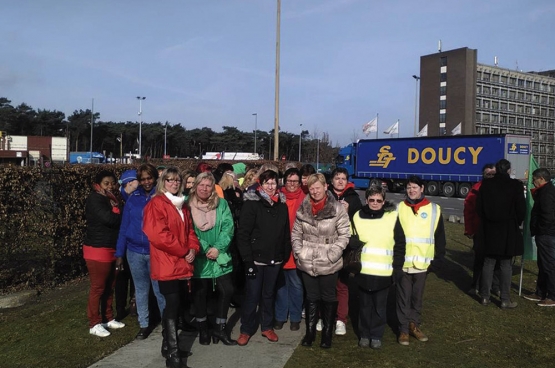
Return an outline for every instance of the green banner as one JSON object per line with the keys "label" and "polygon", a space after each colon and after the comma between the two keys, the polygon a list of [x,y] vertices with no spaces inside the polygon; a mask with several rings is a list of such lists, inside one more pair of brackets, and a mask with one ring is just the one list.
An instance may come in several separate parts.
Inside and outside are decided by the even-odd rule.
{"label": "green banner", "polygon": [[534,238],[530,235],[530,224],[531,212],[534,202],[531,193],[530,189],[534,188],[532,177],[532,173],[540,167],[531,153],[530,157],[530,161],[528,177],[528,181],[526,187],[526,213],[523,226],[524,245],[524,249],[523,260],[537,260],[537,251]]}

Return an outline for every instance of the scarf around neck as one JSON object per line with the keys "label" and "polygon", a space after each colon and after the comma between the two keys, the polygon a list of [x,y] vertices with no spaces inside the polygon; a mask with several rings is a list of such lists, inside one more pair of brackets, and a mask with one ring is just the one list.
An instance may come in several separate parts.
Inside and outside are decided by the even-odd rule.
{"label": "scarf around neck", "polygon": [[261,185],[257,189],[259,195],[271,205],[275,205],[274,204],[279,202],[279,191],[278,193],[277,189],[273,196],[271,196],[264,191]]}
{"label": "scarf around neck", "polygon": [[120,202],[119,201],[112,192],[102,189],[100,185],[95,183],[93,185],[93,189],[95,192],[108,198],[112,207],[112,212],[118,214],[120,213],[120,209],[119,206]]}
{"label": "scarf around neck", "polygon": [[418,214],[418,210],[422,207],[430,203],[428,199],[425,197],[421,197],[420,199],[414,200],[409,199],[411,198],[406,198],[404,202],[407,206],[411,207],[415,215]]}
{"label": "scarf around neck", "polygon": [[215,226],[216,218],[216,209],[208,209],[208,203],[204,203],[198,200],[197,197],[194,197],[189,199],[189,205],[191,209],[191,213],[193,221],[195,225],[199,230],[203,231],[207,231],[211,229]]}
{"label": "scarf around neck", "polygon": [[165,196],[169,199],[179,212],[181,212],[183,206],[184,200],[184,196],[182,195],[176,196],[169,192],[164,192]]}

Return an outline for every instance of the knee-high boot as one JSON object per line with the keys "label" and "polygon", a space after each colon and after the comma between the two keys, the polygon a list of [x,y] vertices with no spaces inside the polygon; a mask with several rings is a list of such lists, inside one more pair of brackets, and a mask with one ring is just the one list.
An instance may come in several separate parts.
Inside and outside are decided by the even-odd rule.
{"label": "knee-high boot", "polygon": [[183,366],[180,357],[178,345],[177,324],[177,319],[165,318],[163,320],[163,329],[165,332],[165,334],[167,345],[166,367],[171,368],[183,368]]}
{"label": "knee-high boot", "polygon": [[320,348],[331,348],[332,342],[332,338],[337,310],[338,302],[322,302],[322,310],[323,327]]}
{"label": "knee-high boot", "polygon": [[161,349],[161,353],[162,357],[166,358],[168,354],[168,347],[166,335],[165,324],[163,320],[162,322],[162,337],[163,337]]}
{"label": "knee-high boot", "polygon": [[308,347],[312,346],[316,336],[316,326],[318,319],[319,305],[319,301],[313,302],[307,301],[305,307],[306,333],[302,341],[302,346],[308,346]]}

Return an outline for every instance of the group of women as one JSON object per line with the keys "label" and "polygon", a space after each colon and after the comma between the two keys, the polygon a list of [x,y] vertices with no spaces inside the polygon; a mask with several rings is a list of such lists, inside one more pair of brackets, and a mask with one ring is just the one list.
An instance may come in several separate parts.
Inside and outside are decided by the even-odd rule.
{"label": "group of women", "polygon": [[[115,189],[115,176],[106,170],[97,175],[86,207],[87,233],[83,246],[91,281],[88,311],[91,334],[104,337],[110,335],[107,329],[120,328],[125,325],[114,319],[111,309],[111,297],[114,278],[123,265],[122,258],[126,256],[135,282],[139,326],[138,340],[150,334],[148,302],[148,292],[153,289],[162,317],[163,335],[162,352],[168,367],[183,367],[186,356],[179,351],[178,336],[179,317],[187,297],[191,292],[200,344],[222,343],[245,346],[257,329],[256,315],[259,310],[262,336],[273,342],[279,341],[275,330],[281,329],[289,317],[291,331],[300,329],[303,297],[305,293],[306,332],[301,345],[311,346],[315,340],[317,320],[323,319],[321,347],[330,348],[338,308],[337,285],[343,265],[342,256],[354,228],[365,245],[361,257],[362,269],[356,280],[361,290],[361,305],[367,313],[361,313],[359,324],[361,339],[358,345],[378,348],[385,328],[385,303],[395,270],[400,270],[403,264],[405,239],[394,208],[385,202],[385,191],[379,186],[371,186],[366,192],[366,204],[361,209],[355,208],[344,200],[348,177],[341,178],[330,191],[324,175],[291,168],[285,172],[282,188],[277,187],[280,179],[275,168],[259,172],[253,184],[242,193],[231,170],[222,171],[219,183],[229,174],[227,199],[212,173],[208,171],[184,178],[177,168],[167,167],[160,176],[152,165],[144,164],[137,171],[138,189],[129,196],[122,213],[121,205],[112,193]],[[234,242],[244,270],[245,294],[242,304],[240,334],[237,341],[232,340],[226,326],[229,304],[234,293],[233,258],[230,247]],[[215,326],[210,333],[208,326],[207,299],[216,291]],[[236,197],[241,199],[240,216],[230,209]]]}

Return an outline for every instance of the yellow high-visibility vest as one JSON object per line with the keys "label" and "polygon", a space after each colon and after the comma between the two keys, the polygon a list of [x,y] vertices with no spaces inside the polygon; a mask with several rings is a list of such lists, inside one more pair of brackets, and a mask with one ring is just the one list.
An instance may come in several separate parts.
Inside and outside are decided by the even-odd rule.
{"label": "yellow high-visibility vest", "polygon": [[441,212],[440,206],[434,203],[431,203],[419,208],[418,214],[414,214],[412,208],[401,202],[398,207],[399,219],[404,231],[406,239],[406,249],[405,262],[402,268],[414,268],[422,270],[426,270],[430,265],[432,260],[434,259],[435,241],[434,235],[438,225]]}
{"label": "yellow high-visibility vest", "polygon": [[397,218],[397,211],[385,212],[382,218],[378,219],[361,219],[359,210],[355,215],[353,219],[360,240],[365,243],[361,253],[361,274],[380,276],[391,276],[393,272],[393,260],[394,234],[394,229]]}

